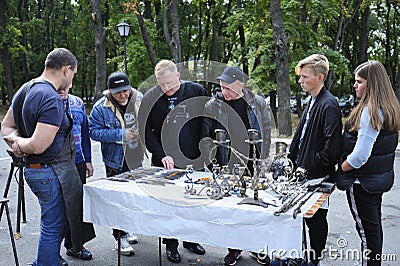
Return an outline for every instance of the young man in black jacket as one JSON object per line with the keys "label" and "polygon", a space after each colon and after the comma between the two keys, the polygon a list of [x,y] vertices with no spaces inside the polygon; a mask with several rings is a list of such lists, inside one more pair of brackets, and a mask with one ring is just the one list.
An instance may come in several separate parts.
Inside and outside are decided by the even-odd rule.
{"label": "young man in black jacket", "polygon": [[[341,138],[342,126],[340,109],[336,99],[324,86],[324,82],[327,76],[329,69],[329,62],[325,56],[317,54],[313,54],[299,62],[295,68],[296,74],[300,76],[299,83],[304,91],[311,95],[311,99],[302,115],[300,122],[297,128],[289,150],[289,157],[293,162],[296,167],[301,167],[307,170],[307,179],[312,179],[321,178],[327,176],[333,177],[335,169],[341,150]],[[312,218],[306,219],[306,223],[309,229],[310,243],[311,249],[315,252],[311,252],[311,265],[317,265],[322,257],[321,253],[325,247],[328,232],[327,215],[327,206],[323,206],[316,212]],[[290,259],[288,263],[289,266],[297,265],[301,265],[301,259]]]}

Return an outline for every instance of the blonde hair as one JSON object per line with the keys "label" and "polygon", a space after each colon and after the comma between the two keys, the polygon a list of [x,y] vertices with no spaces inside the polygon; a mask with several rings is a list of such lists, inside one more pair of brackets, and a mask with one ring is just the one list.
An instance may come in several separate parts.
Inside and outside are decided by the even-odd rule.
{"label": "blonde hair", "polygon": [[167,60],[163,59],[156,64],[154,72],[157,78],[164,75],[166,71],[175,72],[177,72],[177,68],[175,64],[175,63],[170,60]]}
{"label": "blonde hair", "polygon": [[[395,94],[384,66],[380,62],[372,60],[364,63],[360,65],[355,69],[354,73],[367,81],[364,93],[359,103],[350,114],[348,121],[350,125],[350,131],[356,131],[359,127],[361,114],[366,105],[368,109],[370,116],[370,123],[372,128],[376,130],[387,129],[387,130],[398,131],[400,130],[400,104]],[[379,113],[379,109],[381,109],[384,117],[384,122],[383,124]]]}
{"label": "blonde hair", "polygon": [[307,66],[307,67],[311,68],[312,71],[314,75],[323,74],[324,76],[324,82],[326,78],[329,70],[329,62],[327,58],[323,55],[319,54],[313,54],[298,62],[297,66],[295,67],[295,71],[296,75],[300,75],[300,72],[302,68]]}

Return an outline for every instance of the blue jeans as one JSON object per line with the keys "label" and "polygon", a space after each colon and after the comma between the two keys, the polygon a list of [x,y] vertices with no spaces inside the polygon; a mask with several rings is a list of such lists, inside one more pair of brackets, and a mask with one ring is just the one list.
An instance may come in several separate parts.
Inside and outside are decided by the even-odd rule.
{"label": "blue jeans", "polygon": [[31,190],[36,196],[38,198],[41,210],[40,233],[37,258],[32,265],[43,266],[59,266],[60,248],[63,236],[63,230],[66,223],[66,218],[65,205],[60,184],[50,165],[39,169],[25,168],[25,179]]}

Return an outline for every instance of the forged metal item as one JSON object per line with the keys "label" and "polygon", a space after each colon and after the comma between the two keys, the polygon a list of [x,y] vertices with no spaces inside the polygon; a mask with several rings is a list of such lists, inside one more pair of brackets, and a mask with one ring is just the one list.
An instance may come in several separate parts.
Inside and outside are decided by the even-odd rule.
{"label": "forged metal item", "polygon": [[[309,180],[303,183],[298,192],[291,197],[283,203],[279,210],[274,213],[275,215],[279,216],[280,214],[285,212],[290,208],[295,206],[300,202],[299,208],[300,207],[305,204],[310,197],[316,192],[319,190],[319,186],[330,176],[327,176],[323,178]],[[306,198],[305,200],[301,201],[310,191],[312,191],[311,196]],[[297,210],[296,216],[293,212],[293,218],[295,219],[297,215],[299,210]],[[299,173],[304,173],[304,171],[300,170]],[[305,178],[301,180],[305,181]]]}
{"label": "forged metal item", "polygon": [[125,182],[129,182],[129,180],[123,178],[113,177],[108,177],[106,178],[102,178],[110,181],[112,181]]}
{"label": "forged metal item", "polygon": [[[307,194],[309,195],[303,199],[298,205],[296,209],[294,209],[293,214],[293,218],[296,219],[298,214],[301,213],[301,208],[315,193],[315,192],[319,191],[319,187],[317,187],[310,193],[305,193],[303,197]],[[295,203],[294,205],[296,205]]]}
{"label": "forged metal item", "polygon": [[308,192],[307,190],[301,190],[303,191],[299,191],[297,194],[293,195],[290,197],[285,201],[284,202],[278,210],[274,212],[274,215],[278,216],[282,213],[284,213],[290,208],[294,206],[296,204],[294,204],[297,198],[300,199],[304,197]]}

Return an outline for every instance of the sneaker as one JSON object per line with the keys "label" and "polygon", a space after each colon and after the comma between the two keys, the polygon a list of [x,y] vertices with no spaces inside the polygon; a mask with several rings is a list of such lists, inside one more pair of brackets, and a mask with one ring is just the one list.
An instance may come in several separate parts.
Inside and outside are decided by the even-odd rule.
{"label": "sneaker", "polygon": [[129,233],[128,231],[127,235],[127,239],[128,243],[133,244],[137,244],[138,242],[138,237],[133,233]]}
{"label": "sneaker", "polygon": [[225,256],[224,261],[224,265],[228,266],[235,265],[237,261],[241,256],[242,254],[242,250],[232,249],[228,249],[228,254]]}
{"label": "sneaker", "polygon": [[262,252],[259,253],[250,251],[249,253],[250,257],[251,257],[257,260],[258,263],[262,265],[270,265],[271,261],[269,257],[269,256]]}
{"label": "sneaker", "polygon": [[[135,253],[133,247],[128,243],[127,239],[127,235],[120,237],[121,247],[121,255],[128,256],[133,256]],[[115,249],[118,250],[118,240],[115,240]]]}

